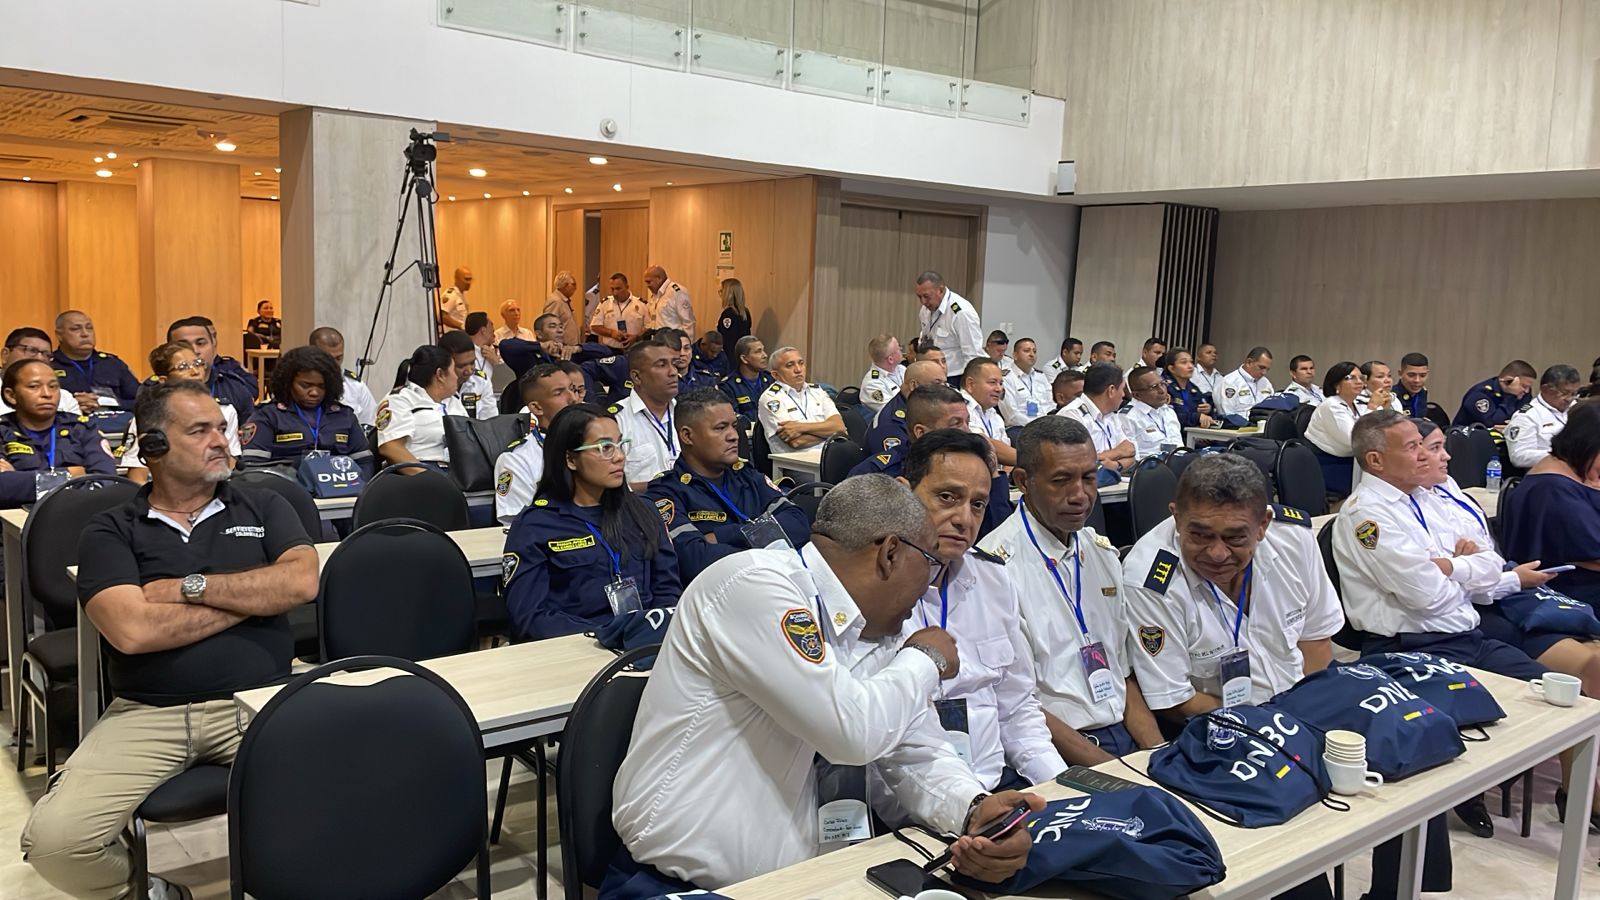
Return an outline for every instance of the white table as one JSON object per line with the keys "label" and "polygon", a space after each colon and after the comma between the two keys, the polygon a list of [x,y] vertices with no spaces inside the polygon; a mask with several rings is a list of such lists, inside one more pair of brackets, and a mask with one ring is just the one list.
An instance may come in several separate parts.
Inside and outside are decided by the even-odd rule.
{"label": "white table", "polygon": [[248,368],[257,379],[258,387],[258,402],[266,399],[268,394],[267,360],[277,360],[280,356],[280,350],[273,348],[251,348],[245,350],[246,362]]}
{"label": "white table", "polygon": [[769,457],[773,467],[775,479],[787,476],[791,477],[801,484],[820,480],[821,446],[803,450],[770,453]]}
{"label": "white table", "polygon": [[[1492,741],[1468,744],[1464,756],[1429,771],[1348,799],[1353,809],[1341,814],[1317,804],[1281,826],[1249,829],[1231,827],[1196,813],[1221,849],[1228,872],[1223,882],[1191,895],[1196,898],[1259,898],[1279,893],[1396,836],[1403,836],[1400,897],[1417,897],[1421,878],[1420,842],[1428,820],[1572,746],[1579,746],[1561,845],[1555,896],[1560,900],[1576,899],[1588,828],[1588,799],[1593,788],[1597,738],[1600,733],[1600,702],[1582,698],[1574,708],[1556,708],[1534,697],[1523,682],[1487,673],[1477,673],[1508,714],[1504,722],[1488,728]],[[832,900],[883,900],[884,895],[863,877],[867,867],[892,860],[913,858],[909,850],[890,834],[720,890],[734,900],[796,900],[825,896]],[[1049,800],[1080,793],[1051,783],[1035,789]],[[1146,781],[1115,761],[1096,767],[1120,777]],[[1146,768],[1148,753],[1141,752],[1127,758],[1141,772]],[[1064,888],[1054,888],[1037,896],[1080,896]]]}
{"label": "white table", "polygon": [[1258,426],[1244,429],[1229,429],[1192,427],[1185,429],[1186,446],[1192,449],[1198,448],[1202,442],[1207,443],[1221,443],[1228,444],[1242,437],[1261,436],[1262,432]]}

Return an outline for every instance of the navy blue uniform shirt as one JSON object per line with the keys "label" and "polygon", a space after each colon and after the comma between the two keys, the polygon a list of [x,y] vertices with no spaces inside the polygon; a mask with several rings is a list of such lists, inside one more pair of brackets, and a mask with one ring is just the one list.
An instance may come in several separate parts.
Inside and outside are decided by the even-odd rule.
{"label": "navy blue uniform shirt", "polygon": [[86,417],[58,413],[50,427],[37,432],[22,426],[14,412],[0,416],[0,455],[15,469],[15,476],[0,480],[0,508],[13,508],[35,501],[36,495],[35,474],[52,468],[83,467],[88,474],[116,474],[116,464],[107,451],[104,439]]}
{"label": "navy blue uniform shirt", "polygon": [[1184,427],[1199,427],[1199,415],[1198,406],[1202,403],[1211,403],[1210,396],[1197,388],[1191,380],[1188,386],[1180,388],[1171,376],[1163,372],[1163,379],[1173,407],[1180,423]]}
{"label": "navy blue uniform shirt", "polygon": [[241,422],[247,420],[256,403],[258,392],[258,381],[235,360],[229,357],[217,356],[209,368],[207,384],[213,397],[221,404],[225,403],[234,406],[236,414]]}
{"label": "navy blue uniform shirt", "polygon": [[1480,424],[1491,427],[1505,423],[1523,404],[1524,399],[1514,396],[1502,389],[1497,375],[1471,386],[1463,397],[1461,405],[1452,422],[1452,426],[1466,426]]}
{"label": "navy blue uniform shirt", "polygon": [[140,384],[127,365],[117,356],[97,350],[92,352],[87,359],[80,361],[70,359],[59,349],[52,353],[51,360],[62,391],[74,393],[96,393],[96,388],[103,388],[109,391],[125,409],[131,409]]}
{"label": "navy blue uniform shirt", "polygon": [[700,342],[695,342],[693,346],[693,354],[691,360],[691,369],[711,375],[713,384],[730,374],[730,367],[725,353],[719,353],[714,356],[707,356],[704,351]]}
{"label": "navy blue uniform shirt", "polygon": [[905,417],[906,396],[897,392],[881,409],[863,438],[863,449],[870,454],[877,454],[889,451],[909,443],[909,435]]}
{"label": "navy blue uniform shirt", "polygon": [[759,371],[755,378],[746,378],[739,374],[730,374],[717,385],[731,400],[736,414],[753,421],[758,417],[758,399],[761,393],[774,383],[774,377],[768,371]]}
{"label": "navy blue uniform shirt", "polygon": [[[745,460],[738,460],[712,485],[713,481],[691,471],[680,456],[674,467],[653,480],[645,496],[655,503],[677,552],[680,578],[686,584],[717,559],[751,548],[741,528],[748,520],[771,514],[797,549],[809,540],[810,525],[803,511],[792,503],[768,479]],[[707,542],[705,535],[714,535],[715,543]]]}
{"label": "navy blue uniform shirt", "polygon": [[884,452],[869,456],[849,471],[846,477],[851,477],[864,474],[881,474],[896,478],[901,475],[903,464],[903,457],[906,450],[906,443],[900,443]]}
{"label": "navy blue uniform shirt", "polygon": [[246,468],[288,464],[296,467],[308,452],[314,449],[323,450],[335,455],[348,455],[356,462],[365,477],[373,474],[372,454],[354,411],[341,403],[325,403],[319,409],[309,411],[280,402],[263,404],[252,412],[247,422],[240,426],[241,462]]}
{"label": "navy blue uniform shirt", "polygon": [[1415,418],[1425,417],[1428,401],[1426,387],[1413,394],[1401,389],[1396,392],[1402,408],[1408,416]]}

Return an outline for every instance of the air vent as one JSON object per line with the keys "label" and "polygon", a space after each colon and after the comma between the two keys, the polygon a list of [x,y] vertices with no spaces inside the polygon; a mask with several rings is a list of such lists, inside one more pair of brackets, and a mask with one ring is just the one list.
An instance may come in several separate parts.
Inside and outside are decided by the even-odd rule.
{"label": "air vent", "polygon": [[521,152],[524,156],[532,158],[546,158],[552,155],[550,151],[539,149],[523,149]]}
{"label": "air vent", "polygon": [[37,156],[21,156],[0,154],[0,167],[26,167],[47,162],[50,158]]}
{"label": "air vent", "polygon": [[212,127],[201,120],[176,116],[151,114],[119,110],[108,110],[89,107],[82,107],[71,110],[56,120],[65,125],[100,128],[130,133],[153,135],[193,129],[206,130]]}

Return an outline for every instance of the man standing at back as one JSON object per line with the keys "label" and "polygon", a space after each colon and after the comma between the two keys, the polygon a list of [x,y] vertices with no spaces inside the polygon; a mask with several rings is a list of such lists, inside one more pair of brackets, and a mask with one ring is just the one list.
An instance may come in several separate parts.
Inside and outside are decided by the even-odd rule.
{"label": "man standing at back", "polygon": [[675,328],[691,336],[697,333],[694,309],[688,292],[677,283],[669,279],[663,266],[655,265],[645,271],[644,280],[649,292],[647,303],[646,328]]}
{"label": "man standing at back", "polygon": [[918,311],[920,336],[931,340],[946,355],[946,376],[952,384],[957,384],[969,360],[986,356],[978,315],[967,300],[948,288],[940,274],[930,270],[917,276],[915,291],[922,308]]}
{"label": "man standing at back", "polygon": [[465,295],[471,289],[473,282],[473,274],[467,266],[460,266],[453,272],[453,285],[442,292],[439,298],[440,333],[464,329],[466,316],[469,310]]}
{"label": "man standing at back", "polygon": [[619,272],[612,275],[609,281],[609,293],[596,307],[593,316],[589,322],[589,329],[603,345],[616,350],[625,350],[645,332],[647,317],[647,304],[631,293],[626,276]]}

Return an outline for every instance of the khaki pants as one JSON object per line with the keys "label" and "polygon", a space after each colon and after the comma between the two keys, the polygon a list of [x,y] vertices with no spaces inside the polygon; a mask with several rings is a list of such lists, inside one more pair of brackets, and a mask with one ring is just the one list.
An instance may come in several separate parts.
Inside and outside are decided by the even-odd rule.
{"label": "khaki pants", "polygon": [[241,740],[235,717],[235,703],[226,699],[168,707],[153,707],[118,698],[54,777],[47,793],[36,804],[20,838],[24,857],[46,881],[69,895],[88,900],[114,900],[130,893],[132,868],[129,854],[120,838],[135,809],[156,788],[185,769],[201,763],[231,763]]}

